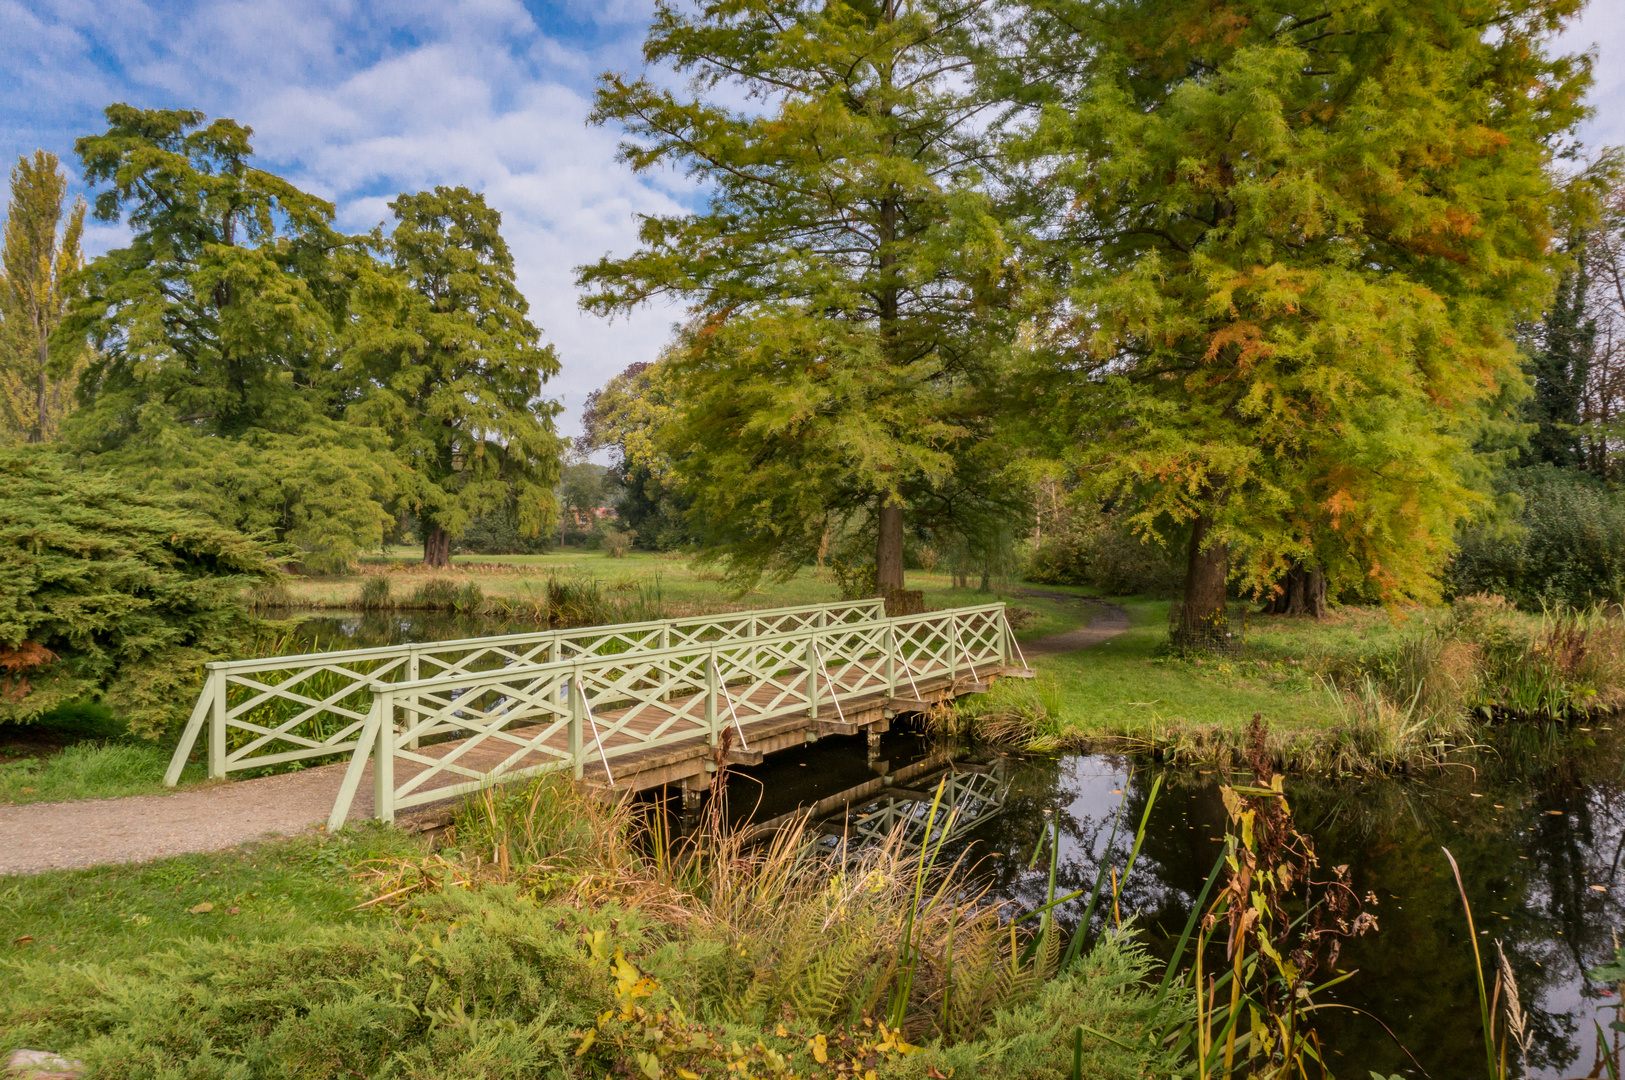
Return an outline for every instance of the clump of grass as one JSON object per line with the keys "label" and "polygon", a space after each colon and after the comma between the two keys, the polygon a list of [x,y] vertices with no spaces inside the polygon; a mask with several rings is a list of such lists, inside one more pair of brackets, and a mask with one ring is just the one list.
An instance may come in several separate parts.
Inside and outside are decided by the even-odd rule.
{"label": "clump of grass", "polygon": [[457,590],[453,604],[454,610],[460,613],[471,614],[478,614],[484,608],[484,595],[478,584],[470,580]]}
{"label": "clump of grass", "polygon": [[[146,742],[81,742],[51,754],[33,755],[0,764],[0,802],[23,803],[118,797],[164,791],[162,780],[169,756],[166,748]],[[192,782],[202,777],[202,765],[193,765],[184,779]]]}
{"label": "clump of grass", "polygon": [[410,606],[419,610],[451,611],[456,610],[459,596],[458,585],[446,578],[431,578],[419,584],[412,596]]}
{"label": "clump of grass", "polygon": [[365,577],[360,589],[357,603],[359,607],[365,610],[384,610],[393,606],[391,595],[391,582],[386,574],[370,574]]}
{"label": "clump of grass", "polygon": [[298,606],[297,602],[284,581],[279,579],[261,584],[250,590],[247,599],[247,606],[252,613],[268,610],[286,609]]}
{"label": "clump of grass", "polygon": [[1428,743],[1465,736],[1470,719],[1569,719],[1625,705],[1625,623],[1616,612],[1597,607],[1583,612],[1555,607],[1534,618],[1522,614],[1500,596],[1478,594],[1457,599],[1443,623],[1418,630],[1381,654],[1327,666],[1327,681],[1366,726],[1381,725],[1385,716],[1400,716],[1399,726],[1411,728]]}
{"label": "clump of grass", "polygon": [[551,574],[546,583],[547,618],[551,628],[562,629],[626,622],[652,621],[667,617],[667,611],[659,578],[648,584],[635,583],[632,589],[609,587],[600,578],[584,575]]}

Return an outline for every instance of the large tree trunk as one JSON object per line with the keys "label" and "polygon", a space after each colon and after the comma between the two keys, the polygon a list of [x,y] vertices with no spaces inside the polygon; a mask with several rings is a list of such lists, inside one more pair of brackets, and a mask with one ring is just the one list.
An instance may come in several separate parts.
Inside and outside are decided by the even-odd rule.
{"label": "large tree trunk", "polygon": [[437,524],[425,523],[426,529],[424,536],[424,553],[423,562],[426,566],[443,569],[450,567],[450,534]]}
{"label": "large tree trunk", "polygon": [[1299,563],[1292,566],[1280,583],[1278,592],[1272,599],[1269,611],[1273,614],[1298,616],[1307,615],[1318,619],[1326,615],[1326,582],[1323,573],[1318,569]]}
{"label": "large tree trunk", "polygon": [[903,506],[889,504],[884,494],[878,513],[878,537],[876,553],[876,582],[878,591],[883,595],[895,590],[903,590],[905,577],[903,547]]}
{"label": "large tree trunk", "polygon": [[1194,520],[1189,548],[1185,597],[1181,620],[1182,630],[1189,636],[1225,622],[1226,588],[1228,573],[1228,546],[1220,543],[1204,544],[1212,528],[1212,520],[1202,514]]}

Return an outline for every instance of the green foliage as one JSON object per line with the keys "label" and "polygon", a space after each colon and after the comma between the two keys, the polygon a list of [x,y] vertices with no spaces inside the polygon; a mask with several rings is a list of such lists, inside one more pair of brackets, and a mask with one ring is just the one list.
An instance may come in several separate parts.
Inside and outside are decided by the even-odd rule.
{"label": "green foliage", "polygon": [[0,274],[0,442],[44,442],[54,440],[70,405],[73,386],[86,360],[83,342],[57,332],[75,290],[71,280],[81,264],[80,242],[86,205],[82,199],[76,200],[62,228],[62,205],[67,185],[55,155],[40,150],[30,159],[21,156],[11,173],[10,198],[4,232],[3,270]]}
{"label": "green foliage", "polygon": [[75,143],[88,183],[108,185],[94,200],[99,221],[128,221],[132,242],[95,259],[80,276],[84,287],[63,332],[88,336],[97,351],[80,385],[84,405],[67,430],[77,448],[147,491],[181,491],[187,504],[234,528],[271,531],[315,569],[337,569],[365,549],[376,548],[392,518],[382,507],[405,479],[382,435],[337,422],[340,403],[328,397],[355,284],[379,275],[366,241],[340,235],[331,228],[332,206],[251,165],[250,130],[226,118],[205,125],[200,112],[108,107],[108,132]]}
{"label": "green foliage", "polygon": [[[1511,325],[1536,314],[1549,289],[1547,249],[1558,204],[1551,147],[1581,118],[1590,72],[1586,58],[1549,56],[1548,39],[1578,7],[1572,0],[1535,3],[1390,0],[1354,6],[1077,1],[1033,6],[1017,55],[1040,115],[1026,146],[1040,182],[1030,189],[1036,228],[1059,273],[1052,331],[1035,342],[1032,406],[1074,437],[1070,458],[1095,492],[1132,498],[1136,530],[1155,535],[1195,522],[1194,540],[1232,551],[1241,585],[1263,591],[1292,565],[1323,568],[1333,588],[1368,579],[1388,601],[1434,597],[1457,522],[1482,500],[1468,442],[1490,420],[1505,424],[1506,388],[1521,383]],[[1108,39],[1076,29],[1109,25]]]}
{"label": "green foliage", "polygon": [[278,575],[260,544],[102,474],[70,471],[58,456],[42,450],[0,451],[0,655],[25,656],[41,648],[52,656],[13,664],[1,679],[0,720],[29,720],[68,700],[100,694],[140,734],[155,736],[183,716],[195,690],[198,664],[236,648],[250,623],[240,595],[245,586],[274,580]]}
{"label": "green foliage", "polygon": [[453,551],[483,555],[544,554],[551,550],[555,537],[550,533],[529,537],[522,533],[515,515],[508,507],[473,517],[464,532],[453,544]]}
{"label": "green foliage", "polygon": [[1160,544],[1137,537],[1122,513],[1107,512],[1087,504],[1057,521],[1033,552],[1026,577],[1038,583],[1086,586],[1108,596],[1139,595],[1165,597],[1177,594],[1185,572],[1174,554]]}
{"label": "green foliage", "polygon": [[1583,240],[1570,248],[1577,265],[1566,269],[1558,279],[1553,299],[1540,323],[1538,341],[1531,343],[1531,353],[1527,366],[1534,392],[1525,402],[1525,418],[1535,426],[1524,456],[1528,462],[1570,467],[1580,463],[1581,405],[1588,379],[1591,356],[1597,336],[1596,320],[1586,311],[1590,284]]}
{"label": "green foliage", "polygon": [[615,502],[620,521],[633,531],[642,547],[663,552],[691,545],[696,540],[687,518],[692,502],[676,488],[663,434],[677,407],[669,364],[635,363],[588,396],[583,411],[583,433],[576,445],[580,453],[609,450],[615,462],[610,481],[620,490]]}
{"label": "green foliage", "polygon": [[[750,586],[764,573],[784,577],[812,560],[830,526],[892,506],[913,510],[934,494],[936,513],[973,504],[1011,486],[994,482],[1006,464],[993,437],[988,389],[997,345],[1007,331],[1008,246],[978,177],[986,149],[973,118],[989,103],[963,74],[992,15],[984,6],[751,0],[743,4],[706,4],[693,14],[663,3],[645,42],[644,58],[691,76],[692,95],[666,89],[666,82],[605,76],[592,117],[627,127],[622,159],[639,171],[669,166],[708,184],[711,204],[701,212],[643,219],[638,253],[581,268],[587,309],[610,315],[664,295],[688,301],[693,318],[662,364],[673,408],[652,434],[682,496],[693,501],[689,523],[708,552],[726,559],[734,582]],[[876,535],[901,571],[901,530]],[[760,101],[748,110],[734,107],[743,96]],[[962,471],[978,451],[988,459]]]}
{"label": "green foliage", "polygon": [[528,319],[528,304],[515,284],[512,254],[500,233],[500,214],[486,205],[483,195],[443,186],[390,202],[398,222],[389,244],[397,274],[366,290],[347,363],[362,381],[351,389],[360,399],[350,409],[351,418],[391,431],[397,456],[413,470],[412,505],[425,538],[426,561],[445,566],[449,551],[444,541],[461,535],[477,515],[508,510],[521,536],[535,537],[551,528],[556,510],[553,494],[561,446],[552,421],[562,406],[539,398],[545,380],[558,373],[558,359]]}
{"label": "green foliage", "polygon": [[1563,604],[1580,609],[1599,602],[1625,603],[1625,494],[1582,471],[1546,466],[1509,470],[1498,483],[1500,490],[1517,497],[1522,507],[1511,529],[1496,521],[1476,523],[1462,530],[1458,551],[1450,570],[1450,584],[1459,595],[1482,592],[1500,594],[1528,609]]}

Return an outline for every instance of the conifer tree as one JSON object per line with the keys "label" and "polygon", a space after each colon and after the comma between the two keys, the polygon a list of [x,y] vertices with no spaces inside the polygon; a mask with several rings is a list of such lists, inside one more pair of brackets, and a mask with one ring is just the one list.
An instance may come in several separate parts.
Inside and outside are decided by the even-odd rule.
{"label": "conifer tree", "polygon": [[1526,403],[1526,419],[1535,425],[1525,456],[1529,462],[1571,467],[1581,463],[1580,431],[1581,409],[1597,328],[1587,311],[1587,299],[1590,289],[1583,242],[1570,246],[1576,263],[1561,273],[1550,305],[1541,320],[1539,335],[1528,364],[1533,393]]}
{"label": "conifer tree", "polygon": [[128,222],[131,242],[92,261],[78,279],[84,284],[62,332],[90,339],[96,350],[79,387],[84,403],[66,431],[76,450],[140,488],[178,493],[186,505],[251,534],[270,533],[312,569],[338,569],[362,549],[378,546],[391,517],[384,507],[405,480],[381,431],[345,422],[333,374],[355,284],[376,274],[368,240],[334,232],[332,205],[253,165],[250,128],[188,110],[142,110],[118,103],[105,109],[108,131],[76,141],[87,183],[106,186],[93,201],[96,218]]}
{"label": "conifer tree", "polygon": [[694,213],[644,218],[637,253],[581,268],[586,309],[607,315],[664,295],[685,301],[692,317],[665,361],[678,409],[664,428],[674,479],[691,505],[689,522],[709,551],[727,559],[735,582],[793,573],[816,553],[834,525],[872,532],[879,588],[902,588],[906,517],[952,482],[966,453],[989,438],[992,344],[1001,338],[1009,250],[979,177],[988,145],[976,128],[990,104],[969,76],[988,28],[984,5],[893,0],[717,0],[690,15],[661,2],[644,47],[645,60],[692,77],[688,95],[646,78],[604,77],[592,119],[626,127],[623,159],[638,172],[664,167],[686,172],[707,186],[708,206]]}
{"label": "conifer tree", "polygon": [[1553,205],[1552,148],[1582,115],[1588,61],[1547,55],[1546,41],[1579,6],[1574,0],[1389,0],[1344,7],[1306,0],[1264,4],[1249,0],[1032,0],[1011,68],[1040,116],[1023,148],[1057,290],[1035,358],[1032,399],[1072,435],[1074,464],[1093,490],[1132,506],[1143,535],[1187,544],[1186,629],[1220,618],[1228,581],[1267,595],[1290,569],[1323,572],[1334,587],[1393,600],[1434,598],[1457,521],[1477,503],[1470,440],[1521,379],[1510,329],[1545,301]]}
{"label": "conifer tree", "polygon": [[422,529],[426,565],[448,566],[451,542],[480,514],[508,508],[523,536],[534,537],[550,529],[556,519],[555,486],[562,447],[553,423],[560,406],[540,398],[543,384],[560,370],[556,355],[528,318],[528,304],[515,283],[513,257],[500,232],[500,214],[465,187],[443,187],[398,198],[390,204],[398,222],[390,242],[398,279],[380,283],[349,355],[366,380],[351,416],[391,431],[397,456],[414,471],[410,498]]}
{"label": "conifer tree", "polygon": [[67,183],[56,156],[40,149],[32,158],[20,157],[11,174],[10,199],[4,229],[3,274],[0,278],[0,438],[7,434],[33,444],[53,440],[70,407],[73,386],[87,357],[83,342],[57,332],[73,295],[72,277],[81,267],[80,241],[86,207],[82,199],[75,202],[64,225],[62,212]]}

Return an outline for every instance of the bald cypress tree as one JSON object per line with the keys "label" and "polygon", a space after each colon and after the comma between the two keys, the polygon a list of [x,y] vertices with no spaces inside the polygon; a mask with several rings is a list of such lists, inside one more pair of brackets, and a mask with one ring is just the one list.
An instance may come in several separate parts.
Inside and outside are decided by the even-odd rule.
{"label": "bald cypress tree", "polygon": [[[966,460],[990,439],[994,347],[1004,332],[1009,248],[980,179],[989,144],[978,131],[991,104],[969,76],[990,29],[987,5],[887,0],[745,0],[702,4],[693,14],[662,2],[643,48],[646,60],[689,77],[687,93],[647,78],[604,77],[597,95],[593,119],[628,131],[622,157],[635,170],[676,169],[707,185],[707,206],[695,212],[643,219],[638,251],[581,268],[586,309],[608,315],[664,295],[688,304],[690,320],[663,365],[677,406],[662,427],[673,478],[691,504],[690,523],[709,551],[729,561],[736,582],[792,573],[814,556],[833,528],[872,535],[877,585],[900,589],[909,517],[943,505]],[[994,480],[954,505],[1010,489]]]}
{"label": "bald cypress tree", "polygon": [[1032,0],[1013,66],[1038,118],[1023,146],[1056,291],[1031,377],[1047,416],[1072,436],[1072,460],[1092,490],[1131,505],[1141,534],[1187,546],[1186,627],[1219,617],[1228,584],[1269,595],[1290,571],[1322,572],[1334,586],[1397,600],[1435,598],[1457,521],[1479,503],[1472,438],[1522,378],[1511,330],[1545,302],[1555,203],[1551,149],[1582,115],[1589,63],[1548,54],[1547,40],[1578,7],[1569,0],[1388,0],[1353,6],[1245,1]]}

